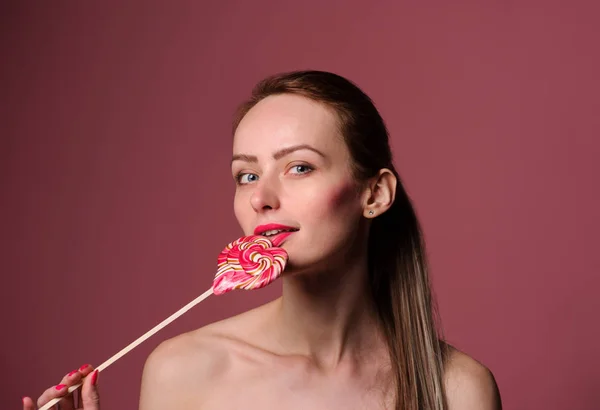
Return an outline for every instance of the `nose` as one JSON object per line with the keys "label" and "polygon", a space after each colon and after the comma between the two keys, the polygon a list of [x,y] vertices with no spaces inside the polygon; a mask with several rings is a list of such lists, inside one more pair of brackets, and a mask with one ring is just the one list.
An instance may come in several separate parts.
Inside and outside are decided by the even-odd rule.
{"label": "nose", "polygon": [[268,181],[264,179],[260,179],[257,183],[253,184],[255,188],[250,198],[250,202],[253,209],[258,213],[264,212],[269,210],[278,209],[280,205],[279,197],[278,193],[277,182]]}

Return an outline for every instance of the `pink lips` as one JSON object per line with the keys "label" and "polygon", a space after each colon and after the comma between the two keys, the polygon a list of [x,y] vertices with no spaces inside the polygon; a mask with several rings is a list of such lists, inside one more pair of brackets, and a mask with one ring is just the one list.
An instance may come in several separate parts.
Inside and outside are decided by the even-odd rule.
{"label": "pink lips", "polygon": [[[262,233],[272,230],[285,230],[296,229],[298,228],[279,224],[272,223],[268,224],[262,225],[256,227],[254,231],[254,235],[262,235]],[[283,232],[276,235],[269,237],[274,246],[278,247],[282,244],[285,239],[295,232]]]}

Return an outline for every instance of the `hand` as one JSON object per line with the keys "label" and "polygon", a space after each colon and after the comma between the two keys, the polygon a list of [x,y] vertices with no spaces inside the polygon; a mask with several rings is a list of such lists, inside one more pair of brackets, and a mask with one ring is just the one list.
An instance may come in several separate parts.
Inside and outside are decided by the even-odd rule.
{"label": "hand", "polygon": [[23,410],[34,410],[44,405],[54,398],[68,396],[61,400],[58,407],[61,410],[75,410],[74,395],[67,393],[70,386],[77,384],[84,378],[83,385],[78,389],[79,405],[78,410],[100,410],[99,397],[97,386],[98,372],[90,365],[84,365],[80,369],[75,370],[64,376],[60,383],[47,389],[38,399],[36,408],[33,400],[28,397],[23,397]]}

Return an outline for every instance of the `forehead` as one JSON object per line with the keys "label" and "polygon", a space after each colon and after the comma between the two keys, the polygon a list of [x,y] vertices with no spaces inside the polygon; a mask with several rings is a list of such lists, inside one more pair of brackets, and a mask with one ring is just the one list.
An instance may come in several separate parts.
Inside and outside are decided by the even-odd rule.
{"label": "forehead", "polygon": [[288,94],[270,96],[262,100],[257,104],[244,116],[235,133],[233,148],[234,153],[244,153],[261,155],[262,150],[274,151],[281,148],[298,144],[308,144],[323,151],[332,151],[341,149],[340,145],[345,146],[339,132],[337,118],[333,110],[320,103],[301,96]]}

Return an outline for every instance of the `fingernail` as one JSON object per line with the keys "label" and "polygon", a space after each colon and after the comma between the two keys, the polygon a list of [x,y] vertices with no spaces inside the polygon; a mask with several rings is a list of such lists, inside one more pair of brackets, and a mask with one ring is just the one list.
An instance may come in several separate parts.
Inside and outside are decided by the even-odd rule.
{"label": "fingernail", "polygon": [[68,375],[69,377],[73,375],[78,372],[78,370],[75,370],[71,371]]}
{"label": "fingernail", "polygon": [[79,370],[83,370],[91,365],[87,364],[85,364],[79,368]]}
{"label": "fingernail", "polygon": [[58,384],[60,385],[55,386],[55,389],[60,391],[61,390],[67,386],[63,384]]}
{"label": "fingernail", "polygon": [[91,384],[95,386],[97,382],[98,372],[98,370],[96,370],[92,373],[91,378]]}

